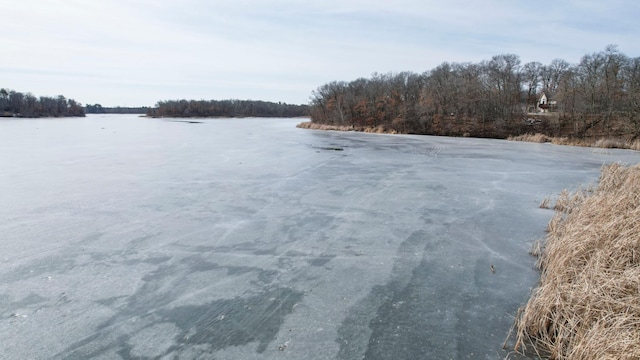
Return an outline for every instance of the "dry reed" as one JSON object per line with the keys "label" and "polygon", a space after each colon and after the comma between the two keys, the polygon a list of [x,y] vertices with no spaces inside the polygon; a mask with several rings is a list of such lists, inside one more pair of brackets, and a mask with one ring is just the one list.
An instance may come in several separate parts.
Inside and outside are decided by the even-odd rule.
{"label": "dry reed", "polygon": [[640,165],[629,167],[613,164],[604,167],[597,188],[586,191],[580,190],[572,194],[565,192],[557,199],[562,203],[556,205],[557,213],[549,225],[549,231],[542,250],[539,243],[532,248],[531,253],[539,254],[538,265],[541,271],[540,285],[533,292],[527,304],[519,310],[515,320],[516,334],[515,351],[531,352],[554,359],[640,359]]}
{"label": "dry reed", "polygon": [[624,141],[624,140],[608,138],[601,138],[596,141],[593,145],[593,147],[604,148],[618,148],[622,149],[629,148],[629,144]]}
{"label": "dry reed", "polygon": [[543,134],[537,133],[535,134],[524,134],[516,136],[510,136],[506,139],[513,141],[533,142],[538,143],[545,143],[550,141],[551,139],[545,135]]}
{"label": "dry reed", "polygon": [[551,207],[550,202],[551,204],[551,199],[549,197],[545,197],[541,203],[540,202],[539,208],[546,209],[550,209]]}
{"label": "dry reed", "polygon": [[380,133],[395,134],[399,133],[394,129],[381,125],[373,127],[356,126],[348,125],[337,125],[321,124],[310,122],[302,122],[297,125],[298,128],[317,130],[344,131],[352,131],[372,133]]}
{"label": "dry reed", "polygon": [[640,139],[632,141],[629,142],[629,149],[633,150],[640,151]]}
{"label": "dry reed", "polygon": [[[524,134],[516,136],[509,136],[506,140],[515,141],[541,143],[545,143],[549,142],[556,145],[565,145],[587,147],[612,148],[628,149],[640,151],[640,139],[631,141],[627,141],[615,138],[604,138],[593,140],[563,137],[550,137],[540,133],[534,134]],[[377,133],[398,134],[399,132],[392,127],[382,125],[376,126],[335,125],[314,123],[310,121],[298,123],[297,128],[317,130],[348,131],[352,131],[372,133]],[[464,133],[463,137],[469,137],[470,133]]]}
{"label": "dry reed", "polygon": [[593,143],[585,139],[572,138],[566,137],[554,137],[550,140],[552,144],[558,145],[577,146],[586,147],[590,147],[594,144]]}
{"label": "dry reed", "polygon": [[351,126],[343,126],[335,125],[321,124],[310,122],[302,122],[297,125],[298,128],[317,130],[324,130],[347,131],[351,131],[355,129]]}
{"label": "dry reed", "polygon": [[640,152],[640,140],[627,141],[620,138],[602,138],[595,140],[564,137],[550,137],[539,133],[534,134],[526,134],[515,136],[509,136],[506,140],[540,143],[544,143],[549,142],[556,145],[563,145],[587,147],[608,148],[614,148],[635,150]]}

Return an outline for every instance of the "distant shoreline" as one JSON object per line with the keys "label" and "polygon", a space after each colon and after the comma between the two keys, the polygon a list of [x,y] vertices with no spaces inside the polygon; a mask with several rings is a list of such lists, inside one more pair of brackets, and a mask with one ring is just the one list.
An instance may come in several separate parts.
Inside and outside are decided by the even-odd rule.
{"label": "distant shoreline", "polygon": [[308,116],[174,116],[170,115],[164,116],[142,115],[140,117],[152,118],[157,119],[232,119],[255,118],[259,118],[288,119],[300,119],[311,118]]}

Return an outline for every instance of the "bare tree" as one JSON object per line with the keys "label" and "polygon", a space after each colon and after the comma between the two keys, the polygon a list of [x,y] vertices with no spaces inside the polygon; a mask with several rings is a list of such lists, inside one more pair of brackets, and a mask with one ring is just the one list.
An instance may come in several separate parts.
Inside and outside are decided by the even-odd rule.
{"label": "bare tree", "polygon": [[524,86],[527,90],[526,99],[527,107],[527,111],[530,111],[532,106],[534,110],[537,100],[538,90],[539,90],[542,78],[543,70],[543,65],[539,62],[530,62],[523,65],[521,75]]}

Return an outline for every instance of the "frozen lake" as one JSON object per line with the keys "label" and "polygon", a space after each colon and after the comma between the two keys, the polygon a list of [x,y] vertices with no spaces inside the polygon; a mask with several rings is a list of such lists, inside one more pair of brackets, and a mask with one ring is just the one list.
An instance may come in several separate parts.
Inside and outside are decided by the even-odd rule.
{"label": "frozen lake", "polygon": [[503,359],[508,353],[500,348],[518,307],[525,302],[538,277],[528,250],[533,240],[542,237],[553,212],[537,207],[544,197],[597,180],[601,164],[617,161],[640,163],[639,152],[569,147],[492,140],[311,131],[294,128],[301,119],[208,119],[198,123],[110,115],[74,119],[0,120],[0,359],[435,359]]}

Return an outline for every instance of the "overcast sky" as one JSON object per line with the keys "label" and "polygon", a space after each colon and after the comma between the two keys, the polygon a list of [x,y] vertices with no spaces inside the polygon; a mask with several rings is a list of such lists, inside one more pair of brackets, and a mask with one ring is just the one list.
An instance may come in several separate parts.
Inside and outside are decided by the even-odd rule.
{"label": "overcast sky", "polygon": [[64,95],[85,104],[99,103],[105,106],[153,106],[158,100],[181,99],[245,99],[307,103],[312,90],[332,80],[348,81],[378,73],[409,71],[422,73],[444,62],[479,62],[499,54],[511,53],[519,55],[523,63],[536,60],[548,65],[555,57],[576,64],[583,55],[603,50],[607,44],[617,44],[621,52],[631,57],[640,56],[640,0],[580,0],[570,1],[468,0],[325,0],[312,1],[274,0],[255,1],[243,0],[0,0],[0,87],[42,96]]}

